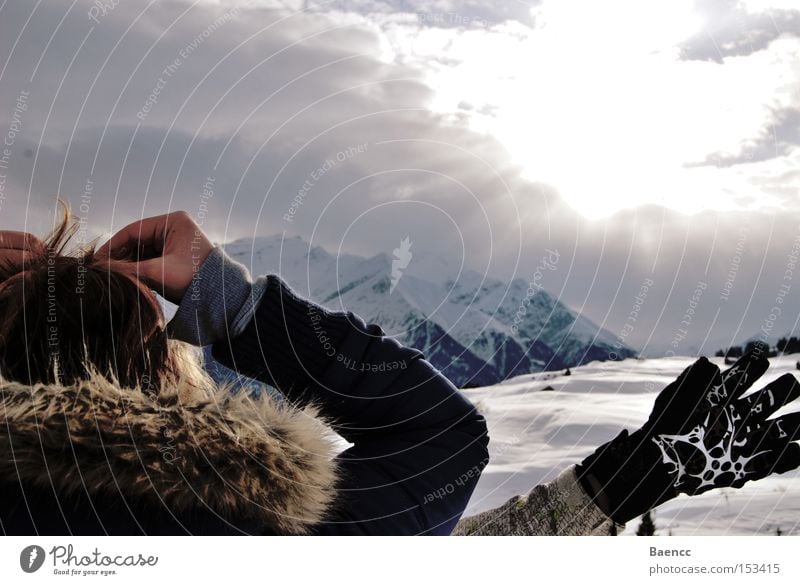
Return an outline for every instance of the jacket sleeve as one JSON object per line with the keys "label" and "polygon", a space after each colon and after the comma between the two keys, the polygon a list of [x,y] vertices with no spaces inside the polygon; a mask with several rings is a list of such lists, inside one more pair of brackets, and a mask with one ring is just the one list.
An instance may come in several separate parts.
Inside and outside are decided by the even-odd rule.
{"label": "jacket sleeve", "polygon": [[548,483],[534,487],[526,496],[515,496],[501,506],[464,519],[459,522],[454,531],[455,535],[486,535],[490,536],[511,535],[615,535],[624,529],[625,525],[616,523],[600,509],[590,497],[577,478],[575,465],[564,470],[557,478]]}
{"label": "jacket sleeve", "polygon": [[[205,301],[182,303],[170,327],[181,338],[199,342],[213,342],[213,357],[233,370],[278,387],[291,402],[300,405],[313,403],[351,447],[338,456],[338,502],[325,522],[316,527],[319,534],[449,534],[460,518],[488,458],[488,436],[485,420],[455,386],[425,359],[421,351],[405,346],[387,336],[378,324],[368,324],[352,312],[333,312],[295,294],[277,275],[261,276],[251,283],[244,269],[217,248],[200,269],[200,297],[206,296]],[[219,295],[240,299],[221,310],[226,320],[239,329],[208,326],[216,317],[205,315],[207,306],[220,306]],[[242,278],[248,294],[241,294]],[[226,279],[228,291],[222,294]]]}

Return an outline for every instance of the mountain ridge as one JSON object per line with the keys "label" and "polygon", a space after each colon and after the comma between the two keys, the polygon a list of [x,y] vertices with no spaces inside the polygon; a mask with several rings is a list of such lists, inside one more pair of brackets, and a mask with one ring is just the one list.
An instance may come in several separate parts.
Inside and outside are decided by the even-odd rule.
{"label": "mountain ridge", "polygon": [[[332,310],[354,312],[368,322],[379,324],[386,334],[404,344],[420,349],[428,360],[458,386],[490,385],[516,375],[572,367],[600,359],[635,357],[637,352],[626,346],[619,347],[613,335],[559,301],[543,289],[536,289],[531,296],[528,283],[519,277],[507,283],[461,267],[456,271],[445,259],[430,255],[422,258],[428,266],[414,266],[413,245],[407,257],[393,266],[398,254],[409,251],[396,249],[394,258],[383,251],[368,257],[345,253],[334,255],[320,246],[310,246],[303,238],[275,235],[239,239],[223,245],[227,253],[247,266],[254,275],[272,273],[281,277],[298,293]],[[404,270],[396,269],[405,263]]]}

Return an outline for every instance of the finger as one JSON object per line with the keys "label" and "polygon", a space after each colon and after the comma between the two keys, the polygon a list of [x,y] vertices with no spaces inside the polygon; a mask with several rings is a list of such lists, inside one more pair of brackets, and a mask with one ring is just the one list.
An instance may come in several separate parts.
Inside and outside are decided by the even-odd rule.
{"label": "finger", "polygon": [[779,441],[793,441],[800,440],[800,413],[790,413],[767,421],[768,425],[766,431],[766,441],[772,441],[773,443]]}
{"label": "finger", "polygon": [[713,388],[718,387],[722,384],[722,376],[719,368],[705,357],[701,357],[681,374],[677,381],[676,401],[692,411],[702,404],[706,396]]}
{"label": "finger", "polygon": [[[164,222],[161,216],[152,218],[148,218],[129,224],[114,234],[111,239],[97,250],[96,256],[100,258],[122,259],[135,261],[144,257],[145,250],[150,255],[156,255],[163,247]],[[159,247],[158,241],[162,243]]]}
{"label": "finger", "polygon": [[0,231],[0,249],[29,250],[38,253],[43,253],[45,250],[45,246],[41,240],[32,234],[26,232],[16,231]]}
{"label": "finger", "polygon": [[770,450],[752,459],[746,464],[745,469],[747,473],[753,475],[752,479],[759,479],[774,473],[781,474],[796,469],[800,466],[800,444],[793,442],[783,443],[778,449]]}
{"label": "finger", "polygon": [[786,442],[800,440],[800,413],[791,413],[786,415],[765,421],[755,425],[745,424],[737,434],[736,443],[744,442],[740,449],[744,455],[750,455],[766,450],[773,451],[782,449]]}
{"label": "finger", "polygon": [[685,369],[676,379],[660,392],[655,401],[651,416],[648,422],[656,431],[669,433],[682,432],[696,424],[695,418],[704,416],[702,412],[709,409],[703,407],[709,390],[714,386],[720,384],[721,377],[719,368],[705,357],[701,357]]}
{"label": "finger", "polygon": [[763,351],[751,350],[744,355],[730,368],[722,373],[723,383],[727,391],[728,397],[732,399],[739,397],[758,379],[768,370],[769,363]]}
{"label": "finger", "polygon": [[165,269],[165,262],[163,258],[154,259],[133,263],[129,263],[128,273],[133,275],[153,289],[158,292],[162,292]]}
{"label": "finger", "polygon": [[709,392],[709,401],[715,405],[726,403],[736,399],[746,392],[758,378],[762,376],[768,369],[769,363],[762,351],[751,350],[738,359],[730,368],[722,372],[722,378],[721,385],[714,388]]}
{"label": "finger", "polygon": [[96,255],[101,258],[122,259],[135,260],[152,258],[161,254],[163,250],[167,223],[169,214],[144,219],[131,223],[115,233],[109,241],[104,244],[97,250]]}
{"label": "finger", "polygon": [[780,474],[796,469],[800,466],[800,444],[794,442],[787,444],[786,448],[781,451],[775,461],[772,468],[772,472]]}
{"label": "finger", "polygon": [[800,383],[791,373],[786,373],[760,390],[740,399],[737,404],[737,410],[755,418],[765,419],[800,396]]}

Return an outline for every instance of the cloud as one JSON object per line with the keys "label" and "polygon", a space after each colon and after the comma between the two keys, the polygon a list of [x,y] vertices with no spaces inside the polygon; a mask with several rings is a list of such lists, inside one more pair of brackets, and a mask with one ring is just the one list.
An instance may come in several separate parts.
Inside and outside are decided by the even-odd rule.
{"label": "cloud", "polygon": [[701,30],[680,45],[682,59],[691,60],[712,61],[722,64],[726,58],[746,56],[767,49],[771,42],[783,36],[800,37],[800,10],[770,8],[752,12],[746,4],[737,0],[696,0],[695,9],[702,16],[704,24]]}
{"label": "cloud", "polygon": [[413,23],[423,27],[462,29],[486,28],[510,22],[517,22],[530,26],[535,26],[535,17],[532,9],[539,4],[538,0],[514,0],[490,3],[473,0],[454,2],[446,0],[341,0],[341,1],[310,4],[309,8],[322,12],[354,13],[363,15],[384,25],[392,23]]}
{"label": "cloud", "polygon": [[[658,276],[629,342],[664,351],[679,325],[689,296],[701,279],[709,284],[701,315],[692,324],[684,348],[700,347],[705,338],[720,340],[756,332],[774,299],[797,227],[794,214],[770,211],[748,214],[712,210],[690,216],[658,205],[638,206],[591,222],[563,200],[560,185],[526,173],[511,141],[475,126],[471,112],[438,107],[442,91],[424,58],[394,58],[382,27],[360,14],[294,12],[297,7],[261,6],[229,12],[236,4],[214,6],[175,1],[143,5],[122,2],[95,23],[88,19],[89,1],[70,6],[9,0],[0,11],[0,54],[10,56],[0,82],[0,110],[8,120],[22,91],[30,95],[9,159],[0,227],[44,233],[51,225],[56,193],[68,199],[77,213],[85,202],[91,234],[104,235],[138,218],[184,208],[218,241],[284,232],[301,235],[317,245],[367,256],[392,250],[408,235],[418,256],[442,254],[450,262],[502,278],[529,278],[545,248],[560,250],[562,260],[547,289],[614,333],[623,328],[643,279]],[[599,128],[634,137],[674,124],[636,94],[625,99],[638,110],[627,117],[593,120],[579,68],[574,73],[576,94],[558,94],[559,86],[539,85],[535,94],[553,106],[535,111],[536,120],[566,122],[561,134],[603,149]],[[729,189],[732,197],[761,197],[764,191],[787,206],[797,181],[791,102],[773,110],[782,158],[762,161],[755,174],[741,174],[743,165],[691,168],[712,187]],[[526,72],[527,55],[515,52],[534,30],[511,14],[498,29],[425,29],[443,43],[453,43],[450,57],[465,63],[479,56],[498,73]],[[574,147],[563,149],[560,164],[588,186],[587,197],[610,207],[619,182],[639,173],[639,203],[664,182],[658,172],[644,173],[620,150],[620,165],[595,176]],[[527,98],[509,85],[476,76],[478,91],[453,96],[489,116],[504,116],[497,91],[516,96],[522,109]],[[749,221],[747,245],[730,299],[720,302],[742,224]],[[703,140],[693,161],[712,151],[738,153],[739,132],[731,132],[720,149]],[[762,117],[754,113],[746,119],[749,135],[768,146]],[[690,98],[688,81],[663,99],[715,101],[716,96]],[[535,138],[542,129],[518,118],[517,132]],[[596,86],[608,106],[620,88]],[[720,66],[700,62],[703,69],[684,79],[700,79]],[[487,46],[516,55],[517,61],[496,58]],[[545,142],[533,144],[545,155],[560,145]],[[715,138],[727,127],[722,119],[707,132]],[[799,301],[791,300],[784,311],[800,314]],[[663,188],[668,197],[688,197],[682,191]],[[753,62],[739,72],[742,79],[756,70]],[[579,38],[563,40],[572,43],[578,67]],[[201,197],[210,178],[214,197]],[[412,5],[447,10],[449,4]],[[648,154],[642,144],[632,142],[628,147]]]}
{"label": "cloud", "polygon": [[[602,217],[626,207],[647,203],[664,204],[687,214],[707,209],[736,209],[773,208],[777,201],[771,192],[758,190],[762,176],[720,166],[701,168],[711,153],[735,153],[773,121],[775,112],[798,108],[800,41],[789,37],[774,40],[767,50],[727,60],[723,66],[713,61],[682,61],[679,47],[693,32],[705,30],[692,2],[675,2],[645,9],[641,3],[618,0],[603,3],[543,1],[532,8],[533,26],[511,23],[499,27],[453,30],[407,24],[381,28],[378,34],[388,42],[393,61],[420,68],[434,93],[430,108],[445,115],[456,115],[473,130],[491,134],[505,146],[529,180],[555,186],[563,198],[587,216]],[[592,193],[597,183],[616,185],[601,202]],[[784,174],[788,159],[779,164],[762,167],[759,172],[773,172],[772,179]]]}
{"label": "cloud", "polygon": [[788,156],[795,147],[800,146],[800,108],[790,107],[776,111],[766,126],[762,128],[756,137],[743,143],[739,152],[735,153],[719,152],[708,155],[703,161],[696,163],[687,163],[683,166],[689,168],[703,166],[714,166],[718,168],[727,168],[736,165],[755,163]]}

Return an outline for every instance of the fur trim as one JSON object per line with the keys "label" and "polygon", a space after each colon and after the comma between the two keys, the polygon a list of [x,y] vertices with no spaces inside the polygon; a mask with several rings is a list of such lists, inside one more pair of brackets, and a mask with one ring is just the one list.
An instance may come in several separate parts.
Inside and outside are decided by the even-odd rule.
{"label": "fur trim", "polygon": [[242,393],[234,395],[222,386],[211,396],[183,403],[180,388],[162,389],[157,396],[137,389],[121,389],[97,373],[88,380],[69,385],[26,385],[0,379],[0,478],[43,487],[53,486],[65,496],[86,491],[89,495],[115,492],[143,502],[163,503],[178,514],[205,506],[225,518],[253,518],[278,533],[301,534],[322,519],[335,494],[335,472],[331,436],[313,408],[297,409],[276,402],[266,396],[254,401]]}

